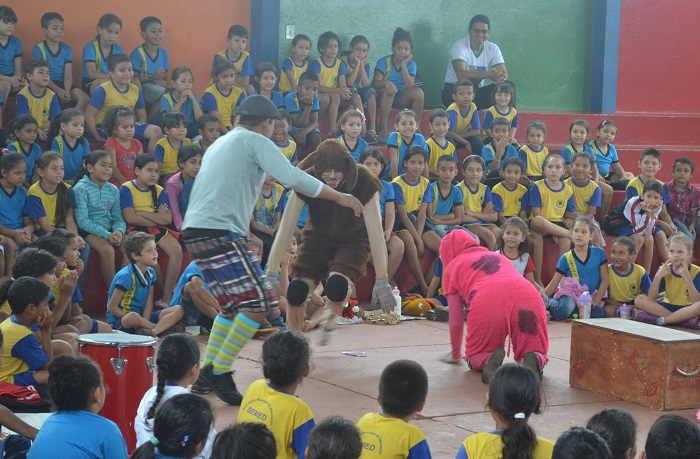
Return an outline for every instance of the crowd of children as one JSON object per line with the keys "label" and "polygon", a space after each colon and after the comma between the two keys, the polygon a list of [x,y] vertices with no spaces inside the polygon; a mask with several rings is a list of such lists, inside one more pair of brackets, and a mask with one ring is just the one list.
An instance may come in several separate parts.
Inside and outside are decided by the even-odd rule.
{"label": "crowd of children", "polygon": [[[214,55],[210,83],[200,98],[193,90],[194,74],[187,66],[170,69],[161,20],[150,15],[139,22],[143,43],[129,55],[116,43],[123,23],[115,14],[104,14],[97,23],[97,36],[83,48],[81,84],[73,86],[73,49],[62,41],[64,22],[60,13],[45,13],[39,22],[46,39],[32,48],[32,58],[23,63],[22,43],[13,33],[17,17],[10,7],[0,5],[0,109],[15,95],[16,115],[0,138],[7,150],[0,159],[0,274],[7,277],[0,285],[0,329],[5,337],[0,380],[22,386],[47,385],[58,410],[38,435],[14,420],[15,430],[36,441],[28,457],[39,457],[54,448],[78,448],[71,437],[58,447],[51,432],[68,423],[76,429],[93,422],[105,423],[100,435],[80,438],[87,449],[110,450],[113,457],[126,457],[125,446],[114,425],[96,415],[105,399],[100,372],[89,360],[76,356],[78,334],[117,330],[154,336],[178,331],[193,323],[209,329],[221,308],[193,261],[182,273],[183,248],[179,238],[190,194],[207,148],[237,125],[237,109],[245,98],[257,93],[271,100],[283,116],[273,124],[272,141],[292,164],[326,138],[336,139],[381,182],[380,209],[388,257],[387,274],[392,281],[404,258],[416,284],[416,293],[441,298],[442,261],[438,258],[424,270],[420,262],[427,250],[439,255],[442,238],[451,231],[469,231],[487,248],[502,253],[539,292],[552,319],[577,318],[583,292],[592,296],[591,317],[614,317],[622,304],[635,305],[635,321],[697,328],[700,315],[700,268],[692,263],[693,244],[699,228],[700,191],[692,185],[694,163],[682,156],[672,164],[673,180],[664,184],[656,178],[661,166],[661,152],[647,147],[639,157],[640,176],[624,171],[613,142],[618,128],[612,120],[601,121],[591,142],[591,126],[581,118],[570,123],[569,142],[558,154],[548,150],[546,124],[534,120],[525,127],[525,145],[517,144],[518,120],[514,86],[507,81],[495,84],[492,107],[480,114],[475,107],[473,81],[456,81],[450,106],[431,111],[429,139],[420,132],[424,98],[409,30],[395,29],[389,54],[379,59],[371,73],[367,37],[355,35],[344,52],[339,35],[330,31],[318,37],[316,60],[309,57],[313,43],[307,35],[296,35],[279,73],[274,63],[256,61],[246,50],[248,31],[238,24],[228,29],[227,48]],[[379,386],[382,414],[366,414],[356,427],[339,417],[316,425],[309,407],[293,393],[310,371],[308,342],[298,332],[282,331],[266,341],[263,348],[264,378],[252,384],[243,398],[237,426],[214,434],[210,405],[183,392],[199,375],[199,350],[185,336],[174,334],[163,341],[157,361],[159,385],[145,396],[135,423],[140,447],[133,457],[227,457],[234,450],[243,458],[252,438],[272,457],[329,457],[379,457],[382,445],[403,445],[397,456],[431,457],[421,430],[406,424],[425,404],[428,383],[423,369],[413,361],[398,361],[386,368]],[[519,365],[505,365],[490,377],[489,406],[497,426],[494,432],[468,437],[457,457],[469,457],[501,447],[505,458],[524,448],[537,457],[577,457],[566,452],[605,440],[614,457],[628,457],[635,439],[612,445],[609,422],[634,423],[618,413],[602,413],[587,427],[566,432],[555,445],[535,436],[526,419],[539,412],[540,387],[534,379],[519,407],[507,402],[514,380],[525,381],[531,375]],[[264,265],[289,193],[269,175],[260,192],[248,234]],[[99,255],[99,271],[107,288],[106,324],[82,312],[81,281],[92,251]],[[544,283],[544,252],[547,238],[553,239],[560,253],[552,280]],[[263,431],[249,423],[262,421],[266,403],[281,407],[283,422]],[[324,300],[321,284],[308,300],[315,304],[301,329],[308,330],[320,322],[313,313]],[[297,240],[279,268],[283,298]],[[626,190],[626,199],[611,211],[613,190]],[[663,419],[657,435],[665,436],[677,420]],[[158,265],[158,251],[168,255],[165,270]],[[615,236],[607,259],[604,236]],[[409,393],[395,385],[402,379],[411,383]],[[284,324],[279,314],[267,318],[274,325]],[[655,253],[663,264],[651,274]],[[470,153],[460,165],[456,150]],[[371,144],[386,143],[387,155]],[[390,110],[401,109],[390,125]],[[303,211],[297,226],[303,227],[307,216]],[[320,119],[330,132],[320,133]],[[153,297],[158,282],[162,296]]]}

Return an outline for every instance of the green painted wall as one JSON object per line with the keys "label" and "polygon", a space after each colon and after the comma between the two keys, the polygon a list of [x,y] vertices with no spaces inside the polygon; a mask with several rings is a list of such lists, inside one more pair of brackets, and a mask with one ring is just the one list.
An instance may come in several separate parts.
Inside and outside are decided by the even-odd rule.
{"label": "green painted wall", "polygon": [[591,7],[588,1],[574,0],[530,0],[523,2],[484,0],[403,0],[398,9],[399,1],[356,0],[349,2],[338,0],[280,0],[280,60],[289,55],[291,40],[284,37],[286,25],[295,25],[295,33],[305,33],[312,38],[313,59],[319,55],[315,50],[317,36],[330,29],[341,37],[341,49],[346,49],[351,38],[357,34],[366,35],[371,45],[370,54],[372,70],[376,59],[390,53],[392,33],[397,26],[410,30],[414,38],[414,54],[426,93],[426,106],[439,106],[441,90],[451,45],[466,33],[469,21],[474,14],[484,13],[490,18],[493,32],[489,40],[499,45],[504,55],[510,78],[517,85],[519,109],[542,110],[582,111],[588,110],[591,24]]}

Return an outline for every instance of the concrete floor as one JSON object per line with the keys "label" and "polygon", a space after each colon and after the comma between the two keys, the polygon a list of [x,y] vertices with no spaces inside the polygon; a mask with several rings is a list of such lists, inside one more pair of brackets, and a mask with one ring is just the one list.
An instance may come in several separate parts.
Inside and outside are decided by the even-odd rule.
{"label": "concrete floor", "polygon": [[[315,344],[316,332],[309,333],[313,351],[313,370],[298,391],[298,395],[308,403],[317,421],[332,415],[340,415],[355,421],[367,412],[380,411],[376,399],[379,376],[385,366],[395,360],[406,358],[414,360],[423,365],[428,373],[430,386],[426,407],[414,422],[425,433],[434,458],[454,458],[463,440],[471,434],[494,429],[493,419],[485,409],[486,388],[480,381],[480,374],[470,371],[466,365],[448,365],[436,359],[450,349],[447,324],[417,320],[393,326],[361,324],[338,326],[330,344],[324,348]],[[642,450],[648,430],[656,418],[664,413],[590,392],[570,387],[568,382],[571,324],[563,322],[550,322],[550,363],[545,369],[543,384],[545,399],[544,413],[531,419],[531,424],[538,435],[555,441],[560,434],[572,426],[583,426],[592,415],[605,408],[616,407],[629,411],[638,422],[638,449]],[[254,380],[262,377],[260,360],[262,341],[253,340],[245,348],[234,366],[236,372],[235,379],[241,392]],[[213,393],[206,396],[217,409],[217,430],[235,422],[238,408],[225,405]],[[366,351],[367,357],[355,357],[341,354],[342,351]],[[694,420],[697,409],[673,412]],[[197,336],[203,351],[207,336]]]}

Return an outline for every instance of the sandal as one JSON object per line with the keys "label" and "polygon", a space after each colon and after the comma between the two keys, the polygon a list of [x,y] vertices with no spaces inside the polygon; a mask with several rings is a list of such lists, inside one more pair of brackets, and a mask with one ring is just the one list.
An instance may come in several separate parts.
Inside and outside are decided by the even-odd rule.
{"label": "sandal", "polygon": [[440,322],[447,322],[449,319],[449,313],[447,308],[439,308],[433,309],[425,312],[424,317],[428,320]]}
{"label": "sandal", "polygon": [[376,135],[376,132],[372,130],[369,130],[360,136],[370,145],[375,144],[379,143]]}

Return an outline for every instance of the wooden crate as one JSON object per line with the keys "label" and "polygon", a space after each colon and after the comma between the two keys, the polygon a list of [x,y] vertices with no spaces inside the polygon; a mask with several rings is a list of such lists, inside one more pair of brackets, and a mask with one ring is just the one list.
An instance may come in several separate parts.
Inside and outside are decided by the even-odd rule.
{"label": "wooden crate", "polygon": [[570,366],[570,386],[592,391],[659,410],[673,410],[700,407],[700,335],[668,328],[615,318],[605,319],[575,320],[572,324]]}

